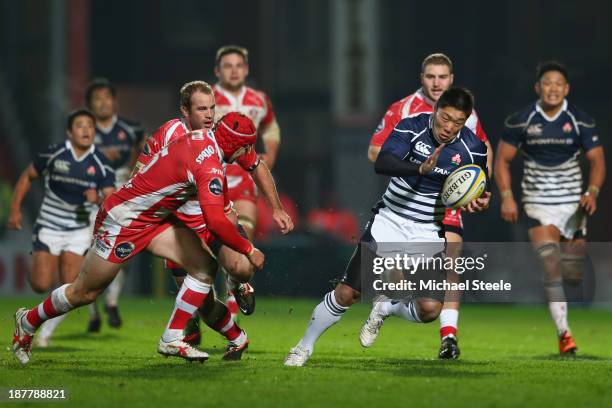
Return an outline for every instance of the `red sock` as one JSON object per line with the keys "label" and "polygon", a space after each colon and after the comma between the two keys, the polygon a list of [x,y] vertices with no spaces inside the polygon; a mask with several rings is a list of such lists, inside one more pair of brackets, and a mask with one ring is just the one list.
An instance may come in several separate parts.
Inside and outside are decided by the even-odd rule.
{"label": "red sock", "polygon": [[457,337],[457,328],[452,326],[445,326],[440,329],[440,337],[443,338],[447,337],[448,335],[452,335],[455,337]]}
{"label": "red sock", "polygon": [[65,296],[65,290],[68,285],[64,285],[52,291],[44,301],[34,308],[28,311],[26,318],[24,323],[28,326],[27,329],[34,331],[47,320],[51,319],[60,315],[64,314],[73,309],[73,308],[68,302]]}
{"label": "red sock", "polygon": [[239,312],[239,308],[237,303],[233,294],[229,293],[226,302],[227,307],[232,315],[234,316],[238,314]]}
{"label": "red sock", "polygon": [[175,306],[174,310],[163,337],[165,341],[170,341],[178,338],[182,338],[182,332],[190,319],[194,313],[203,303],[211,289],[211,285],[200,282],[195,279],[188,276],[184,281],[178,294],[175,302]]}
{"label": "red sock", "polygon": [[235,323],[230,312],[229,308],[225,307],[225,314],[218,320],[213,324],[208,326],[225,337],[230,341],[234,340],[240,335],[242,331],[240,327]]}

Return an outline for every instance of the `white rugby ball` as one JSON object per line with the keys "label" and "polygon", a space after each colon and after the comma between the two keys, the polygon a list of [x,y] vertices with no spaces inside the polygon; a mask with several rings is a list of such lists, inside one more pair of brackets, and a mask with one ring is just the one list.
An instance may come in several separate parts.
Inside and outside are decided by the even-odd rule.
{"label": "white rugby ball", "polygon": [[480,166],[474,164],[470,164],[458,168],[449,175],[445,181],[442,189],[441,196],[442,201],[445,206],[452,209],[457,209],[466,205],[475,199],[480,197],[486,189],[486,175],[484,171]]}

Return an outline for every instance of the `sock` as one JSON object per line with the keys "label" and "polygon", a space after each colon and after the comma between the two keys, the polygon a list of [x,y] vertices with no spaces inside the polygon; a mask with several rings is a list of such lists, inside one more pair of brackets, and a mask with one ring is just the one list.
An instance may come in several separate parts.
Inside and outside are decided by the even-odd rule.
{"label": "sock", "polygon": [[65,319],[66,315],[64,314],[48,320],[46,321],[40,326],[39,337],[50,338],[54,332],[61,322]]}
{"label": "sock", "polygon": [[243,333],[241,328],[235,322],[230,311],[226,306],[219,302],[219,304],[215,306],[221,308],[219,311],[220,314],[216,321],[211,323],[205,320],[206,324],[212,329],[224,336],[228,341],[234,341],[238,339],[241,335]]}
{"label": "sock", "polygon": [[401,301],[397,301],[385,302],[382,308],[382,312],[387,315],[394,315],[405,319],[412,322],[422,323],[418,315],[416,304],[416,300],[412,300],[407,303]]}
{"label": "sock", "polygon": [[307,349],[312,352],[315,343],[322,334],[330,327],[339,321],[348,308],[338,304],[335,297],[335,291],[331,291],[325,295],[323,301],[316,306],[314,310],[304,336],[299,343],[300,346]]}
{"label": "sock", "polygon": [[93,320],[98,320],[101,318],[100,317],[97,305],[97,301],[95,299],[95,301],[88,305],[88,309],[90,317],[90,321]]}
{"label": "sock", "polygon": [[558,336],[562,335],[567,331],[569,331],[567,315],[568,313],[568,308],[563,287],[561,281],[545,282],[545,290],[549,303],[549,310],[552,318],[555,324]]}
{"label": "sock", "polygon": [[118,273],[109,286],[108,285],[105,302],[107,306],[115,307],[117,306],[119,297],[125,282],[125,269],[122,268]]}
{"label": "sock", "polygon": [[73,309],[74,308],[68,301],[65,294],[65,290],[70,284],[66,284],[52,291],[51,293],[44,301],[34,308],[28,311],[22,323],[25,329],[31,333],[34,333],[45,321],[64,314]]}
{"label": "sock", "polygon": [[163,342],[170,342],[182,339],[185,326],[194,313],[203,303],[211,289],[211,285],[201,282],[190,276],[187,275],[176,298],[175,305],[171,318],[162,337]]}
{"label": "sock", "polygon": [[457,331],[459,311],[455,309],[449,309],[442,309],[439,317],[440,321],[440,335],[441,339],[442,339],[450,335],[457,337]]}
{"label": "sock", "polygon": [[226,300],[227,308],[228,308],[230,312],[232,317],[234,318],[238,315],[239,311],[239,307],[233,294],[229,293],[228,294]]}

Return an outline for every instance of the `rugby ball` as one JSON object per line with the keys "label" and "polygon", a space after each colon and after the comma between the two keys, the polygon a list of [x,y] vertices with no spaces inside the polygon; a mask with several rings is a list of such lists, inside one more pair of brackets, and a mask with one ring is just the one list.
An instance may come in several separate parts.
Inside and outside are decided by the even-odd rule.
{"label": "rugby ball", "polygon": [[452,209],[457,209],[466,205],[475,199],[480,197],[486,189],[486,175],[484,171],[480,166],[474,164],[470,164],[458,168],[449,175],[445,181],[442,189],[441,196],[442,201],[445,206]]}

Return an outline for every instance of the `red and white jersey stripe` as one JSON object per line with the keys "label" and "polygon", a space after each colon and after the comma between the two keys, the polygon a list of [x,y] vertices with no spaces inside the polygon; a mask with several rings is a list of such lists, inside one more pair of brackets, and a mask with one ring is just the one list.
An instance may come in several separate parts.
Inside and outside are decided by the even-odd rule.
{"label": "red and white jersey stripe", "polygon": [[230,112],[239,112],[249,117],[254,123],[257,129],[264,127],[272,123],[275,117],[272,105],[270,99],[264,92],[251,88],[247,86],[243,86],[240,93],[237,97],[217,84],[213,85],[215,96],[216,107],[215,118],[217,122],[221,117]]}

